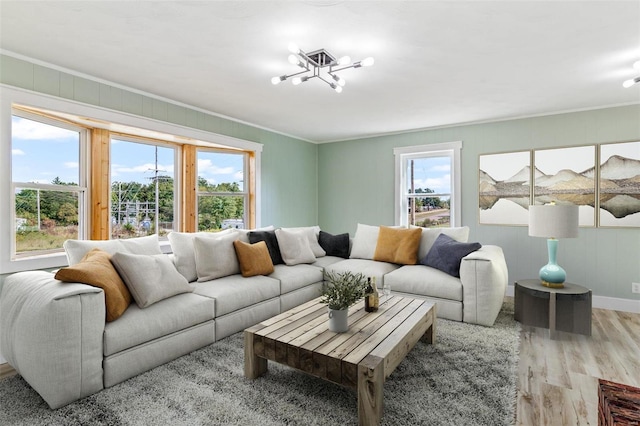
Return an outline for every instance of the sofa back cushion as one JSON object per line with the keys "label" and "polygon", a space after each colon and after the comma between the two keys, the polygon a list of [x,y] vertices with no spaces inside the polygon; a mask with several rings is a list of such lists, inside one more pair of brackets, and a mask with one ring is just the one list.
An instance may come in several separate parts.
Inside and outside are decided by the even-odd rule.
{"label": "sofa back cushion", "polygon": [[220,236],[233,233],[233,229],[229,228],[218,232],[200,232],[194,233],[172,232],[167,235],[170,242],[174,258],[173,260],[177,270],[182,275],[190,282],[196,281],[198,277],[196,267],[194,244],[194,240],[196,236]]}
{"label": "sofa back cushion", "polygon": [[398,264],[407,265],[415,265],[418,261],[418,251],[422,234],[421,230],[417,228],[413,229],[393,228],[381,226],[379,230],[379,234],[373,260]]}
{"label": "sofa back cushion", "polygon": [[108,240],[66,240],[63,244],[70,267],[80,262],[85,255],[92,249],[97,248],[106,252],[112,255],[117,252],[123,252],[135,254],[140,254],[153,255],[162,253],[157,235],[147,236],[128,239]]}
{"label": "sofa back cushion", "polygon": [[202,282],[240,273],[240,268],[234,247],[234,241],[246,238],[246,234],[238,232],[232,232],[224,235],[215,234],[206,236],[198,235],[193,240],[195,255],[195,260],[197,276],[197,281]]}

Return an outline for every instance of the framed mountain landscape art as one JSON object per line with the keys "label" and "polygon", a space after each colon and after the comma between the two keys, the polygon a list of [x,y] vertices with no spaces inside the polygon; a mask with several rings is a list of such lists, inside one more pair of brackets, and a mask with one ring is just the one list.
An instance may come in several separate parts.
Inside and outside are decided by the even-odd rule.
{"label": "framed mountain landscape art", "polygon": [[479,155],[479,223],[484,224],[521,225],[526,226],[528,222],[528,210],[531,194],[531,151],[521,151],[483,155]]}
{"label": "framed mountain landscape art", "polygon": [[627,142],[600,145],[599,203],[599,226],[606,227],[640,227],[640,142]]}
{"label": "framed mountain landscape art", "polygon": [[579,226],[595,226],[595,217],[596,147],[596,145],[586,146],[538,150],[534,150],[534,186],[533,190],[534,198],[534,204],[546,204],[550,203],[579,205]]}

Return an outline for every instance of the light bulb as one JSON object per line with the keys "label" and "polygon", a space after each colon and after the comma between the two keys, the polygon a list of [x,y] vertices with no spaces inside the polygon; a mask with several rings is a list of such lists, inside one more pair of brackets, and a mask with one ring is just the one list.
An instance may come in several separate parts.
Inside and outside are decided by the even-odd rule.
{"label": "light bulb", "polygon": [[295,85],[299,85],[302,81],[303,80],[299,77],[294,77],[292,80],[292,84]]}
{"label": "light bulb", "polygon": [[288,61],[292,64],[297,65],[299,63],[299,59],[296,55],[292,54],[288,56]]}
{"label": "light bulb", "polygon": [[344,56],[338,59],[338,64],[341,65],[345,65],[350,63],[351,62],[351,58],[348,56]]}
{"label": "light bulb", "polygon": [[280,82],[285,80],[287,78],[284,76],[276,76],[271,79],[271,83],[274,85],[276,85],[280,83]]}
{"label": "light bulb", "polygon": [[288,46],[288,49],[291,53],[298,54],[300,51],[299,47],[294,43],[290,43]]}
{"label": "light bulb", "polygon": [[374,58],[372,57],[368,57],[361,61],[361,65],[364,66],[370,66],[374,64]]}
{"label": "light bulb", "polygon": [[637,61],[633,64],[633,68],[637,70],[640,70],[640,60],[638,61]]}
{"label": "light bulb", "polygon": [[339,84],[337,85],[344,86],[346,83],[346,81],[342,78],[337,75],[333,74],[330,74],[333,79]]}
{"label": "light bulb", "polygon": [[622,83],[622,87],[624,87],[628,88],[632,86],[638,82],[639,80],[640,82],[640,77],[636,78],[633,78]]}
{"label": "light bulb", "polygon": [[333,89],[338,93],[341,93],[343,89],[341,86],[337,86]]}

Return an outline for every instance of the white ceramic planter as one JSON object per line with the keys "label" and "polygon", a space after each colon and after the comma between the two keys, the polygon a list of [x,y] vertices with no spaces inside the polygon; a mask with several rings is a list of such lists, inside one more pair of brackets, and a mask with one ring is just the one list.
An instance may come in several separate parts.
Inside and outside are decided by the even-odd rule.
{"label": "white ceramic planter", "polygon": [[329,330],[335,332],[340,333],[348,331],[348,309],[338,310],[328,309],[329,323]]}

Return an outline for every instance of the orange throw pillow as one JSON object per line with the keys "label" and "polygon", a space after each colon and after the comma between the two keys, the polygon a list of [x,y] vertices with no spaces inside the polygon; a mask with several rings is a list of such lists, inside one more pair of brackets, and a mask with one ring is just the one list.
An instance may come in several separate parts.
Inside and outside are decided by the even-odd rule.
{"label": "orange throw pillow", "polygon": [[236,239],[233,243],[240,266],[241,273],[243,277],[249,277],[259,275],[269,275],[275,270],[266,244],[263,240],[254,244],[250,244]]}
{"label": "orange throw pillow", "polygon": [[107,322],[113,321],[120,317],[126,310],[132,301],[132,296],[116,270],[110,261],[111,255],[100,249],[94,248],[83,257],[80,262],[72,266],[58,270],[54,278],[66,282],[74,282],[83,283],[103,289],[105,295],[106,317]]}
{"label": "orange throw pillow", "polygon": [[386,262],[405,265],[413,265],[418,263],[418,253],[422,232],[422,228],[409,229],[380,226],[380,229],[375,252],[373,260]]}

